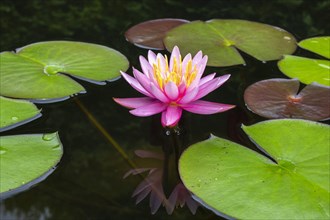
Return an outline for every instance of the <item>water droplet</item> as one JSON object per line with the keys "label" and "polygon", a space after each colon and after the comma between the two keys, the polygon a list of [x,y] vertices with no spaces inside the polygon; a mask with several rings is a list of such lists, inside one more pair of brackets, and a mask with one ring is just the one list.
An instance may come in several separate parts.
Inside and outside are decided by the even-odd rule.
{"label": "water droplet", "polygon": [[14,121],[18,120],[18,117],[14,116],[10,118]]}
{"label": "water droplet", "polygon": [[247,66],[247,64],[245,63],[241,64],[244,66]]}
{"label": "water droplet", "polygon": [[287,40],[291,40],[291,37],[285,36],[284,35],[284,39]]}
{"label": "water droplet", "polygon": [[171,133],[168,129],[165,133],[168,137]]}
{"label": "water droplet", "polygon": [[0,146],[0,154],[3,154],[7,152],[7,149],[3,147]]}
{"label": "water droplet", "polygon": [[262,61],[263,64],[267,63],[265,62],[267,61]]}
{"label": "water droplet", "polygon": [[42,137],[42,139],[46,141],[50,141],[54,139],[55,137],[55,135],[53,134],[44,134]]}

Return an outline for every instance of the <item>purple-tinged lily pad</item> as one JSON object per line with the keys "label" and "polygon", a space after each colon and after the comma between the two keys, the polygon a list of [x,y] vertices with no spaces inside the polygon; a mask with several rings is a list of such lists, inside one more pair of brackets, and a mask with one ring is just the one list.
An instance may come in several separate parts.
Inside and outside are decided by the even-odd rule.
{"label": "purple-tinged lily pad", "polygon": [[125,36],[128,41],[139,47],[150,49],[161,50],[166,49],[163,43],[163,39],[168,31],[178,26],[189,22],[188,20],[180,19],[174,19],[168,18],[166,19],[161,19],[151,20],[144,22],[138,24],[132,27],[125,32]]}
{"label": "purple-tinged lily pad", "polygon": [[164,39],[164,43],[167,49],[171,51],[174,46],[177,45],[183,54],[191,53],[194,54],[201,50],[209,57],[208,64],[210,66],[228,66],[246,63],[238,51],[238,50],[242,51],[261,61],[267,61],[280,59],[284,54],[292,54],[296,48],[296,41],[293,35],[286,31],[280,28],[260,23],[243,20],[223,19],[214,19],[205,22],[201,21],[196,21],[185,24],[168,31]]}
{"label": "purple-tinged lily pad", "polygon": [[330,119],[330,88],[328,87],[313,83],[304,87],[298,94],[299,86],[299,80],[295,79],[268,79],[253,84],[246,89],[244,95],[244,99],[247,106],[250,110],[259,115],[268,118],[298,118],[312,120],[316,121]]}

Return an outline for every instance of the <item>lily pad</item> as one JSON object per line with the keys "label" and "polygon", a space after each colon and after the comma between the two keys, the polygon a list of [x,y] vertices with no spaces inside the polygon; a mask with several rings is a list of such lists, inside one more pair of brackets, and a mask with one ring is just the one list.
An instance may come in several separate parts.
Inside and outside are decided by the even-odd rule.
{"label": "lily pad", "polygon": [[243,129],[255,143],[263,149],[274,160],[233,142],[217,137],[192,145],[182,154],[179,164],[179,171],[184,185],[209,207],[217,212],[238,219],[300,219],[329,219],[330,203],[329,198],[330,184],[329,149],[330,129],[328,125],[310,121],[297,119],[281,119],[277,120],[270,120],[250,126],[243,126]]}
{"label": "lily pad", "polygon": [[161,50],[165,49],[164,42],[163,44],[163,39],[168,31],[178,26],[189,22],[188,20],[167,18],[165,19],[161,19],[151,20],[144,22],[138,24],[132,27],[125,32],[125,36],[128,41],[139,47],[150,49]]}
{"label": "lily pad", "polygon": [[287,55],[283,59],[278,62],[279,69],[286,75],[291,78],[297,78],[301,82],[305,84],[309,84],[315,82],[323,85],[330,86],[330,61],[326,60],[315,59],[311,59],[297,56]]}
{"label": "lily pad", "polygon": [[2,132],[16,127],[27,123],[40,117],[41,117],[41,114],[39,109],[32,103],[28,101],[11,99],[0,96],[0,132]]}
{"label": "lily pad", "polygon": [[329,59],[330,59],[330,37],[313,37],[315,38],[311,38],[300,41],[298,44],[300,47],[305,49],[323,56]]}
{"label": "lily pad", "polygon": [[245,90],[244,97],[245,102],[248,108],[255,113],[263,117],[270,118],[299,118],[317,121],[320,120],[325,120],[330,118],[330,112],[329,108],[330,104],[330,88],[328,87],[319,85],[314,83],[306,86],[302,91],[298,93],[300,81],[296,79],[268,79],[253,84]]}
{"label": "lily pad", "polygon": [[[309,84],[313,82],[316,82],[323,85],[330,86],[330,60],[313,59],[295,56],[286,55],[283,59],[278,62],[279,69],[286,75],[291,78],[298,78],[302,83]],[[306,39],[298,43],[299,46],[303,48],[316,53],[329,59],[330,57],[330,37],[319,37],[313,38]]]}
{"label": "lily pad", "polygon": [[99,45],[79,42],[59,41],[51,41],[37,43],[26,46],[17,50],[17,53],[9,52],[2,52],[0,55],[0,63],[1,67],[0,78],[0,94],[9,97],[30,99],[37,100],[45,100],[56,101],[67,98],[75,94],[85,92],[85,89],[79,84],[68,76],[69,75],[86,81],[100,83],[118,78],[121,70],[125,71],[128,67],[128,61],[122,54],[117,51],[107,47]]}
{"label": "lily pad", "polygon": [[43,180],[53,172],[63,153],[62,145],[57,133],[52,133],[48,134],[17,135],[9,136],[4,136],[0,137],[1,142],[0,151],[1,172],[0,187],[0,197],[3,199],[30,188],[30,187]]}
{"label": "lily pad", "polygon": [[208,64],[210,66],[228,66],[240,64],[244,64],[245,62],[237,49],[238,49],[252,56],[261,61],[278,60],[285,54],[290,54],[294,52],[296,48],[296,41],[293,35],[284,30],[277,27],[255,22],[243,20],[219,19],[215,19],[204,22],[200,21],[196,21],[182,25],[171,30],[167,33],[164,42],[167,49],[171,51],[174,46],[177,45],[183,54],[191,53],[194,54],[201,50],[209,57]]}

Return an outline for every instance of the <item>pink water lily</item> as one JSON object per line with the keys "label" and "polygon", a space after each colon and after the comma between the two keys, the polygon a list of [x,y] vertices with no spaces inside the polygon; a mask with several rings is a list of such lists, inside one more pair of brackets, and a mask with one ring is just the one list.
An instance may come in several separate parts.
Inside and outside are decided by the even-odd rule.
{"label": "pink water lily", "polygon": [[133,69],[134,78],[126,73],[120,72],[126,81],[135,89],[146,96],[137,98],[113,98],[116,102],[123,106],[131,109],[130,113],[136,116],[144,117],[162,113],[161,122],[163,126],[173,127],[179,122],[183,110],[199,114],[212,114],[226,111],[234,107],[234,105],[224,104],[199,100],[222,85],[230,76],[229,74],[218,77],[215,77],[216,73],[208,75],[202,78],[203,73],[205,69],[208,57],[200,51],[192,58],[191,54],[187,54],[182,60],[179,49],[176,45],[173,49],[169,62],[166,55],[164,56],[158,52],[157,56],[153,51],[148,51],[148,61],[142,55],[140,58],[142,72],[134,68]]}

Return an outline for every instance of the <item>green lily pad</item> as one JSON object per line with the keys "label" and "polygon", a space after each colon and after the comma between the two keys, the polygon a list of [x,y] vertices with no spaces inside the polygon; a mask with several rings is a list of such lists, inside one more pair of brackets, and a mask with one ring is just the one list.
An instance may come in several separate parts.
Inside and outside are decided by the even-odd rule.
{"label": "green lily pad", "polygon": [[286,75],[291,78],[297,78],[301,82],[305,84],[309,84],[315,82],[323,85],[330,86],[330,61],[326,60],[315,59],[311,59],[297,56],[287,55],[283,59],[278,62],[279,69]]}
{"label": "green lily pad", "polygon": [[0,137],[1,142],[0,151],[1,172],[0,185],[0,195],[1,199],[5,198],[22,191],[29,189],[30,187],[43,180],[54,171],[55,168],[63,154],[63,148],[57,133],[51,133],[49,134],[40,134],[24,135],[4,136]]}
{"label": "green lily pad", "polygon": [[0,94],[9,97],[39,100],[45,100],[56,101],[67,98],[75,94],[85,92],[85,89],[78,83],[67,75],[91,82],[100,83],[118,78],[121,70],[125,71],[128,67],[128,61],[122,54],[117,51],[107,47],[99,45],[79,42],[59,41],[50,41],[37,43],[26,46],[17,50],[17,53],[9,52],[2,52],[0,55],[0,62],[1,68],[0,77]]}
{"label": "green lily pad", "polygon": [[174,46],[177,45],[183,54],[191,53],[194,54],[201,50],[209,57],[208,64],[210,66],[228,66],[240,64],[244,64],[245,62],[238,51],[238,49],[254,57],[259,60],[264,61],[275,60],[280,59],[283,54],[290,54],[294,52],[296,48],[296,41],[293,35],[282,29],[272,26],[260,23],[242,20],[220,19],[215,19],[204,22],[200,21],[196,21],[181,25],[167,32],[164,42],[167,49],[171,51]]}
{"label": "green lily pad", "polygon": [[265,121],[251,126],[243,126],[243,129],[256,144],[262,148],[273,160],[247,148],[233,142],[217,137],[192,145],[182,155],[179,162],[179,170],[183,184],[210,208],[226,215],[239,219],[300,219],[330,219],[330,197],[329,150],[330,126],[320,123],[297,119],[282,119]]}
{"label": "green lily pad", "polygon": [[329,59],[330,59],[330,37],[313,37],[315,38],[311,38],[300,41],[298,44],[300,47],[305,49],[323,56]]}
{"label": "green lily pad", "polygon": [[8,130],[24,124],[41,117],[41,114],[39,109],[32,103],[28,101],[11,99],[0,96],[0,132]]}

